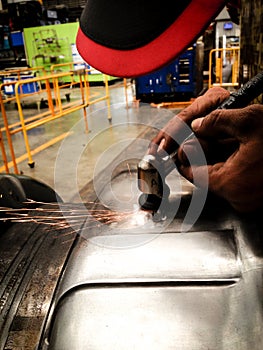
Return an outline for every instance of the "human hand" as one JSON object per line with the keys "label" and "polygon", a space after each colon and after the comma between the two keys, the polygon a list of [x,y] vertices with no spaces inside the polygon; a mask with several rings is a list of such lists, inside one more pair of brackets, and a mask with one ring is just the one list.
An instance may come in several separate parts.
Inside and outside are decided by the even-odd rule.
{"label": "human hand", "polygon": [[170,153],[177,149],[178,145],[189,135],[189,129],[188,127],[194,119],[203,117],[208,114],[213,110],[217,108],[225,99],[229,97],[229,92],[225,89],[218,87],[214,87],[216,88],[209,89],[204,95],[199,97],[189,106],[173,117],[160,131],[157,136],[153,138],[149,146],[148,153],[154,155],[163,151]]}
{"label": "human hand", "polygon": [[181,164],[178,169],[183,176],[192,182],[193,178],[196,185],[202,187],[207,185],[204,181],[207,177],[208,173],[208,187],[210,191],[224,198],[237,210],[241,212],[247,212],[255,210],[262,206],[263,194],[263,105],[252,105],[242,109],[228,110],[215,110],[205,117],[194,120],[191,125],[194,132],[201,144],[207,157],[208,164],[200,164],[191,161],[191,165],[187,159],[191,155],[191,159],[196,159],[194,155],[196,151],[194,144],[194,140],[187,142],[178,149],[178,159]]}

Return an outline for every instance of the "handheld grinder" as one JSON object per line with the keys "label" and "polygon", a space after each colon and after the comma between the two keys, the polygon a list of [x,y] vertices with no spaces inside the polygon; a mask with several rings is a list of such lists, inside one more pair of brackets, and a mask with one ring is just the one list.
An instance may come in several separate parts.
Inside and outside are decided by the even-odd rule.
{"label": "handheld grinder", "polygon": [[[172,154],[162,157],[156,153],[156,155],[146,154],[137,166],[138,178],[138,188],[142,193],[139,198],[139,204],[142,209],[156,211],[160,206],[163,200],[167,200],[171,191],[165,181],[166,176],[176,167],[177,155],[177,149]],[[263,93],[263,72],[261,72],[246,83],[237,91],[232,93],[217,109],[233,109],[246,107],[250,102]],[[194,133],[190,133],[190,134],[183,142],[183,143],[192,138],[195,137]]]}

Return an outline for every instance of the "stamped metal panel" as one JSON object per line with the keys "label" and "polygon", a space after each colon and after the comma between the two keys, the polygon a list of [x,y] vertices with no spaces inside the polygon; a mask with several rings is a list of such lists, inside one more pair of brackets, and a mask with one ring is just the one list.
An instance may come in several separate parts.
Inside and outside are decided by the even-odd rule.
{"label": "stamped metal panel", "polygon": [[60,291],[61,296],[74,287],[89,283],[134,282],[142,281],[146,282],[185,281],[224,281],[235,280],[241,277],[240,263],[233,231],[229,230],[205,232],[172,233],[123,235],[115,235],[94,237],[89,240],[82,240],[77,249],[73,252],[66,269]]}
{"label": "stamped metal panel", "polygon": [[[242,275],[242,267],[233,231],[208,232],[168,233],[157,236],[138,235],[136,242],[145,242],[128,248],[123,246],[135,241],[133,236],[120,235],[96,237],[89,240],[83,240],[71,257],[62,285],[49,339],[49,349],[183,349],[187,350],[198,349],[224,349],[231,350],[252,348],[258,350],[262,347],[260,323],[263,319],[261,301],[255,281],[262,284],[262,274],[260,270],[247,272]],[[112,244],[117,242],[120,248],[112,248]]]}
{"label": "stamped metal panel", "polygon": [[[248,284],[254,281],[241,281],[233,285],[163,285],[129,285],[93,286],[77,289],[71,292],[60,302],[55,319],[50,340],[50,349],[90,349],[94,350],[107,349],[182,349],[186,350],[201,349],[225,350],[250,349],[258,350],[262,349],[262,306],[254,290],[249,288]],[[253,277],[262,283],[262,277],[255,273]]]}
{"label": "stamped metal panel", "polygon": [[[174,204],[180,196],[182,205],[173,219],[169,215],[174,213],[168,209],[166,213],[169,225],[165,224],[166,220],[156,223],[153,218],[136,211],[130,220],[112,225],[108,224],[93,228],[86,227],[71,255],[57,294],[54,309],[45,341],[48,349],[79,350],[153,349],[200,350],[263,350],[263,305],[262,301],[263,271],[263,250],[262,225],[251,217],[238,217],[228,208],[221,206],[219,201],[207,203],[199,219],[188,232],[180,232],[180,225],[184,216],[184,200],[189,194],[182,188],[171,195],[170,207],[174,209]],[[121,174],[112,185],[120,197],[127,195]],[[121,206],[106,190],[102,197],[108,203]],[[139,214],[143,216],[142,224],[138,223]]]}

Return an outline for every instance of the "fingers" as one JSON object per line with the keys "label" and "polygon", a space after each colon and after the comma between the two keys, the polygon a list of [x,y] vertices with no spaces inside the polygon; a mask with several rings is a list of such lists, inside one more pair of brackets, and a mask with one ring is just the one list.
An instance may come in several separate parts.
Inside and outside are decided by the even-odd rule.
{"label": "fingers", "polygon": [[196,120],[192,122],[192,126],[201,143],[206,156],[207,163],[199,164],[194,155],[196,151],[194,143],[183,144],[178,152],[178,157],[181,163],[178,167],[179,172],[187,179],[199,187],[207,188],[215,194],[227,200],[237,211],[244,212],[252,211],[262,206],[263,190],[262,184],[263,168],[262,161],[263,157],[262,153],[263,137],[263,107],[260,105],[253,105],[237,110],[217,110],[210,113],[207,117]]}
{"label": "fingers", "polygon": [[162,139],[161,137],[159,142],[159,138],[156,137],[156,138],[151,141],[148,147],[147,154],[157,155],[156,154],[157,152],[159,147],[159,143],[160,143]]}
{"label": "fingers", "polygon": [[208,90],[204,95],[197,98],[190,106],[186,108],[168,122],[164,127],[151,142],[148,149],[148,154],[155,154],[163,149],[168,153],[173,152],[184,139],[188,136],[191,131],[187,127],[195,118],[199,118],[205,116],[213,110],[229,96],[229,92],[227,90],[217,87]]}
{"label": "fingers", "polygon": [[165,156],[168,154],[166,153],[171,153],[172,151],[178,147],[177,143],[168,135],[163,132],[160,132],[149,144],[147,153],[149,154],[156,155],[157,153],[161,156]]}
{"label": "fingers", "polygon": [[177,149],[179,144],[183,142],[183,140],[192,132],[188,125],[180,119],[176,114],[163,129],[158,133],[156,137],[153,138],[150,144],[148,149],[148,153],[153,154],[157,152],[164,151],[167,153],[170,153]]}
{"label": "fingers", "polygon": [[223,170],[224,162],[220,162],[222,163],[217,163],[213,165],[207,165],[197,166],[193,165],[189,166],[181,165],[178,169],[181,174],[189,181],[196,185],[198,187],[204,188],[208,187],[209,190],[222,197],[222,188],[221,184],[220,179],[223,175]]}
{"label": "fingers", "polygon": [[[214,140],[209,140],[199,139],[195,138],[186,142],[182,144],[178,150],[178,163],[186,166],[190,164],[195,165],[200,165],[213,164],[225,161],[238,149],[239,143],[234,139],[230,139],[230,138],[218,141]],[[200,153],[200,146],[204,155]]]}
{"label": "fingers", "polygon": [[250,175],[247,170],[235,173],[235,169],[230,168],[226,161],[212,165],[194,166],[186,166],[182,165],[178,169],[183,176],[199,188],[207,188],[216,195],[227,200],[232,207],[239,212],[251,212],[262,206],[263,191],[260,179],[263,177],[258,170],[259,177],[254,176],[251,183]]}
{"label": "fingers", "polygon": [[197,118],[203,117],[208,114],[215,109],[230,95],[228,91],[224,89],[219,87],[215,87],[208,90],[204,95],[197,98],[190,106],[186,108],[181,112],[179,113],[178,117],[179,117],[184,121],[188,123]]}
{"label": "fingers", "polygon": [[214,111],[204,118],[198,118],[192,122],[191,126],[194,132],[198,137],[205,138],[214,139],[212,138],[220,139],[228,137],[232,137],[236,138],[238,136],[237,121],[235,124],[234,119],[235,120],[233,111],[227,110],[217,110]]}
{"label": "fingers", "polygon": [[[182,144],[179,148],[177,152],[177,163],[186,166],[191,165],[189,164],[196,165],[203,165],[207,163],[203,153],[207,156],[206,151],[208,152],[209,148],[206,142],[202,140],[197,140],[196,138],[188,141]],[[200,146],[202,147],[201,151],[200,153]],[[204,152],[202,152],[203,149]]]}
{"label": "fingers", "polygon": [[242,109],[224,110],[219,109],[212,112],[204,118],[200,118],[196,119],[192,122],[191,126],[193,130],[198,137],[205,138],[214,138],[221,139],[227,137],[232,137],[240,141],[245,139],[251,136],[251,133],[256,133],[262,130],[263,126],[263,118],[261,118],[263,111],[262,107],[257,105],[253,105]]}

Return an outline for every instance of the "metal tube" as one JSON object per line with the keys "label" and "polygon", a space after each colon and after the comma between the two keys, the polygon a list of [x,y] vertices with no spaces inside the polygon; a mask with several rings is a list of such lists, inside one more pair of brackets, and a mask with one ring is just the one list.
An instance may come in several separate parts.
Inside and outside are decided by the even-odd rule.
{"label": "metal tube", "polygon": [[30,145],[29,147],[29,142],[24,119],[23,112],[20,101],[20,96],[18,90],[20,88],[21,84],[21,82],[17,82],[15,85],[15,93],[18,111],[19,116],[21,124],[23,134],[24,138],[25,145],[28,156],[28,163],[31,167],[32,164],[34,164],[31,154]]}
{"label": "metal tube", "polygon": [[[81,93],[83,109],[83,113],[85,126],[85,131],[87,134],[89,130],[87,116],[85,105],[85,96],[83,84],[82,78],[82,74],[79,74],[80,89]],[[84,70],[84,82],[85,80],[85,75],[86,75]]]}
{"label": "metal tube", "polygon": [[[8,125],[4,106],[4,102],[0,104],[3,111],[3,116],[5,124],[5,128],[1,128],[7,133],[10,144],[10,149],[12,153],[11,135],[22,131],[23,133],[25,145],[28,157],[28,163],[30,166],[34,165],[30,148],[27,132],[29,130],[44,124],[45,123],[51,121],[78,110],[82,108],[83,110],[86,128],[88,132],[87,116],[86,107],[90,104],[94,104],[106,99],[108,107],[108,119],[111,120],[110,111],[110,105],[109,90],[107,78],[104,75],[105,83],[105,95],[90,102],[89,87],[86,71],[84,70],[80,77],[81,100],[69,103],[63,106],[61,102],[60,93],[61,88],[58,83],[58,79],[69,76],[73,77],[73,72],[52,74],[18,81],[19,82],[12,82],[12,85],[15,85],[15,96],[12,100],[16,100],[20,122],[11,124],[13,128],[11,132]],[[20,94],[20,89],[23,84],[28,84],[32,82],[39,82],[44,80],[46,87],[44,91],[46,92],[48,101],[49,111],[41,114],[38,114],[29,118],[25,118],[23,112],[22,105],[20,100],[21,96],[28,96],[33,94]],[[52,91],[49,83],[49,79],[54,79],[54,93],[56,93],[56,101],[59,109],[54,108],[52,97]],[[16,158],[13,152],[12,156],[16,174],[18,170],[16,166]],[[10,85],[8,82],[4,85]]]}
{"label": "metal tube", "polygon": [[3,136],[1,130],[0,132],[0,145],[2,156],[3,161],[5,169],[5,172],[8,173],[9,173],[8,161],[7,158],[4,144],[3,140]]}
{"label": "metal tube", "polygon": [[16,162],[16,158],[14,150],[11,136],[10,132],[7,118],[1,93],[2,85],[4,84],[1,84],[0,87],[0,101],[2,116],[4,124],[6,135],[11,157],[13,164],[15,174],[19,174],[18,168]]}
{"label": "metal tube", "polygon": [[109,87],[108,83],[108,79],[107,75],[104,75],[105,90],[106,94],[105,98],[107,103],[108,111],[108,120],[111,121],[112,117],[111,119],[110,103]]}
{"label": "metal tube", "polygon": [[[225,87],[234,86],[238,86],[237,78],[234,74],[234,71],[238,73],[239,57],[240,47],[233,47],[231,48],[222,48],[214,49],[210,50],[209,55],[209,71],[208,88],[210,88],[213,86],[220,86]],[[232,56],[234,60],[232,64],[233,67],[232,82],[228,83],[224,83],[222,78],[222,71],[223,73],[222,67],[223,61],[222,63],[222,58],[217,57],[216,60],[218,59],[219,64],[218,75],[219,81],[214,84],[212,82],[213,59],[213,55],[225,53],[225,52],[229,52],[234,54]]]}

